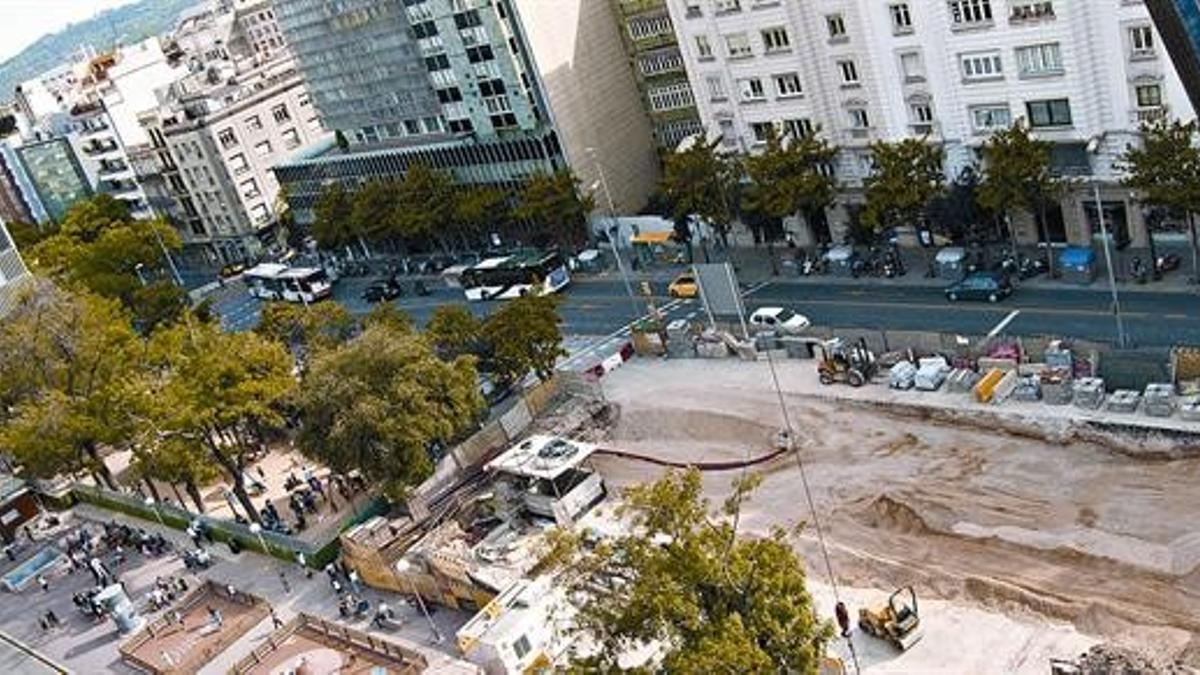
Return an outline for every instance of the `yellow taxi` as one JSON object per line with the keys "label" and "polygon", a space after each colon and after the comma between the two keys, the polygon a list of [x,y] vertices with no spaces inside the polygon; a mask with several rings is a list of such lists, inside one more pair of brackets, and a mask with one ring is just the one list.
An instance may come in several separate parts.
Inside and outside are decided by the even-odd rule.
{"label": "yellow taxi", "polygon": [[695,277],[690,271],[679,275],[668,287],[668,294],[674,298],[694,298],[698,296],[699,288]]}

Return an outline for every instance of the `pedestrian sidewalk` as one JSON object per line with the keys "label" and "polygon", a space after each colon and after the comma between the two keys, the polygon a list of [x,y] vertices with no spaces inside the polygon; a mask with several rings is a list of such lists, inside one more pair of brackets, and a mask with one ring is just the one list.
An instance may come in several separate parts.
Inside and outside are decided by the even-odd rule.
{"label": "pedestrian sidewalk", "polygon": [[[777,262],[773,270],[767,246],[740,245],[731,248],[727,256],[726,251],[710,249],[708,258],[713,262],[733,261],[740,283],[751,284],[769,281],[773,283],[824,286],[830,285],[863,286],[883,285],[943,289],[949,284],[945,279],[927,276],[927,270],[936,250],[904,247],[899,250],[907,274],[892,278],[865,276],[854,278],[827,274],[800,276],[792,259],[803,259],[805,249],[778,244],[772,247]],[[1168,252],[1180,255],[1182,259],[1180,268],[1164,274],[1161,280],[1136,283],[1124,271],[1136,256],[1148,264],[1149,255],[1146,249],[1129,249],[1114,253],[1114,268],[1120,272],[1116,275],[1118,291],[1123,292],[1143,292],[1199,294],[1200,285],[1191,284],[1190,253],[1186,246],[1160,245],[1157,252],[1161,255]],[[1109,293],[1107,272],[1102,253],[1098,251],[1095,280],[1090,284],[1081,284],[1062,279],[1051,279],[1045,274],[1015,282],[1020,287]],[[669,282],[687,269],[688,265],[664,263],[632,270],[631,276],[638,281]],[[619,279],[620,273],[613,264],[609,269],[582,278]],[[1028,247],[1020,249],[1023,255],[1040,260],[1045,260],[1045,253],[1039,248]],[[694,246],[695,263],[705,263],[705,257],[699,246]],[[1008,251],[993,247],[992,253],[997,259]],[[1055,257],[1061,252],[1055,248]]]}

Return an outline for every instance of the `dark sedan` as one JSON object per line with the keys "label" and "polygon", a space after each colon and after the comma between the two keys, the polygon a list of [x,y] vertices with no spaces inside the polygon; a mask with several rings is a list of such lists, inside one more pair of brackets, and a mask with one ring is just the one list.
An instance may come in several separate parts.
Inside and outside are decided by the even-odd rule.
{"label": "dark sedan", "polygon": [[399,282],[392,280],[378,280],[371,283],[362,293],[363,300],[370,302],[377,302],[394,300],[402,294],[403,290]]}
{"label": "dark sedan", "polygon": [[1002,274],[991,272],[976,272],[946,288],[945,293],[948,300],[952,301],[965,300],[984,301],[996,303],[1012,294],[1013,289],[1007,277]]}

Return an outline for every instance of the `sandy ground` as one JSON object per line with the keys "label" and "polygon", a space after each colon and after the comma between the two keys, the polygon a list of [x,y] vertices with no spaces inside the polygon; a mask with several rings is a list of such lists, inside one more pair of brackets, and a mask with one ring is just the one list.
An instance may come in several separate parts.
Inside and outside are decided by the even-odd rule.
{"label": "sandy ground", "polygon": [[[1133,458],[1106,445],[1052,440],[1002,430],[991,422],[958,424],[821,398],[811,362],[787,362],[779,368],[788,408],[803,445],[801,453],[839,584],[880,590],[913,583],[923,599],[955,602],[925,604],[927,621],[950,621],[959,628],[928,636],[914,652],[955,656],[965,635],[984,653],[1018,647],[990,668],[948,660],[946,666],[962,672],[1045,672],[1049,656],[1074,657],[1088,645],[1076,632],[1200,665],[1200,471],[1200,459]],[[605,394],[620,407],[616,424],[602,435],[602,446],[679,460],[734,459],[765,454],[783,424],[766,363],[692,361],[634,361],[604,379]],[[749,532],[764,532],[772,526],[811,523],[797,541],[815,581],[827,582],[794,455],[759,467],[766,477],[742,521]],[[654,478],[662,470],[646,463],[600,457],[593,460],[610,484],[617,487]],[[979,608],[1040,622],[1056,621],[1074,624],[1061,641],[1039,629],[1007,630],[1005,639],[996,638],[1000,617],[984,620]],[[706,474],[706,488],[715,502],[726,492],[735,472]],[[938,670],[939,661],[903,663],[904,656],[876,672]]]}

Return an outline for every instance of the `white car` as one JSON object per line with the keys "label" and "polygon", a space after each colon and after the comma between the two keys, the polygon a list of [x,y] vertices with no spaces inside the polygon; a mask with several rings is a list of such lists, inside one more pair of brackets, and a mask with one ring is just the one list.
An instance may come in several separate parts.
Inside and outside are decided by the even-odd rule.
{"label": "white car", "polygon": [[749,320],[752,327],[759,331],[772,331],[783,334],[795,335],[801,333],[810,327],[811,323],[809,319],[788,309],[780,307],[762,307],[753,312]]}

